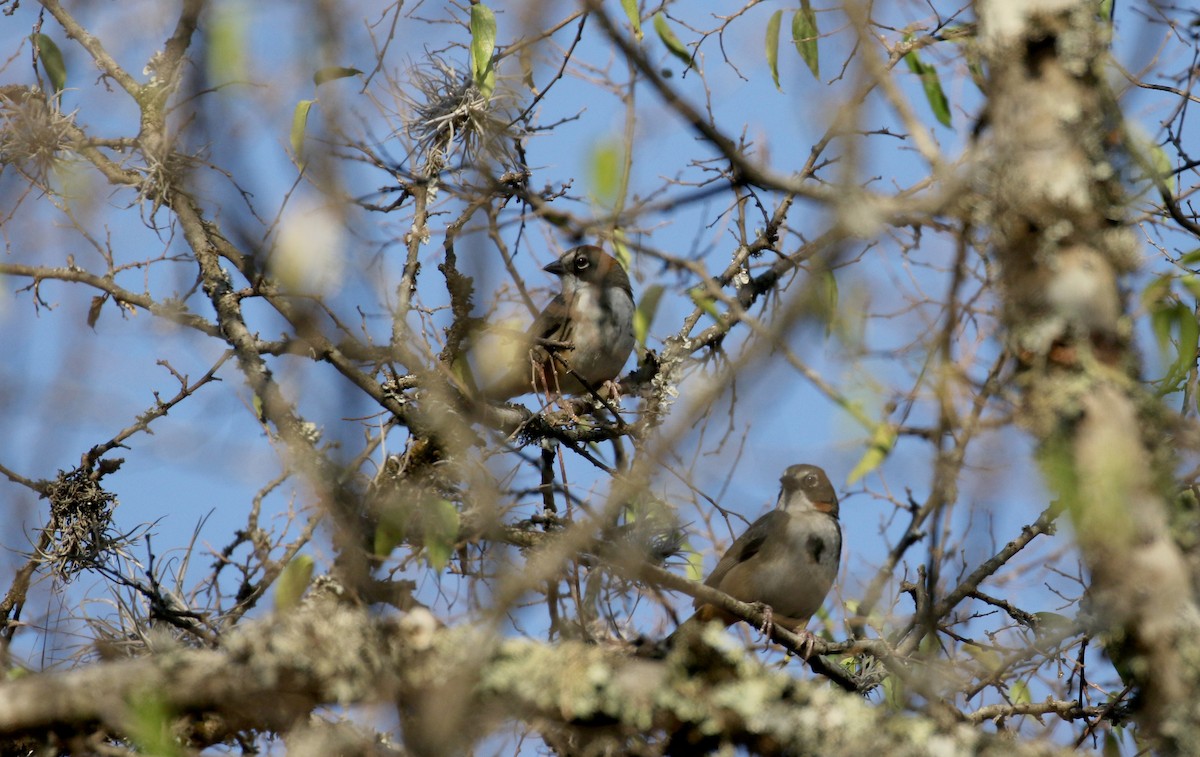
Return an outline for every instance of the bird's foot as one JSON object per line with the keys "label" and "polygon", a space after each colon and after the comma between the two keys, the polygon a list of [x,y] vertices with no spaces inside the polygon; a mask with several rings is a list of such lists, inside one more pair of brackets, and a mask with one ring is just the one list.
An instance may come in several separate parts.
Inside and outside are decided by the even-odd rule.
{"label": "bird's foot", "polygon": [[615,407],[620,407],[622,397],[620,391],[620,385],[618,381],[614,379],[609,379],[600,386],[597,393],[604,397],[610,403]]}
{"label": "bird's foot", "polygon": [[764,620],[762,625],[758,631],[765,636],[769,639],[774,629],[773,610],[769,605],[759,602],[754,604],[762,612]]}
{"label": "bird's foot", "polygon": [[797,651],[804,660],[808,660],[812,656],[816,640],[816,636],[806,628],[799,628],[794,632],[800,637],[801,641]]}

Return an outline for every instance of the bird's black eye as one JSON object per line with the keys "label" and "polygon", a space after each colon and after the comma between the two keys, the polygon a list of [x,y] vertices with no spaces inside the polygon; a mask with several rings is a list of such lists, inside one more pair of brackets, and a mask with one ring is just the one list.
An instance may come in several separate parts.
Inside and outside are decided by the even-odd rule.
{"label": "bird's black eye", "polygon": [[575,262],[575,267],[576,271],[583,271],[590,267],[590,262],[587,256],[581,254],[576,257]]}
{"label": "bird's black eye", "polygon": [[804,486],[809,487],[815,487],[818,482],[818,477],[814,474],[810,473],[804,477],[803,482]]}

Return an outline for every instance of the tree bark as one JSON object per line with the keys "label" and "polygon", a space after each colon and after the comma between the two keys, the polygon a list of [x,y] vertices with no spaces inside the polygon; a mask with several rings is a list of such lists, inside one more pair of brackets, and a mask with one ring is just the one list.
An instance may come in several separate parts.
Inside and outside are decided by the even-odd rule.
{"label": "tree bark", "polygon": [[1167,525],[1173,456],[1161,441],[1166,437],[1163,406],[1139,384],[1129,322],[1118,286],[1119,277],[1134,270],[1139,248],[1127,225],[1119,173],[1122,120],[1106,80],[1109,29],[1093,3],[1070,0],[991,1],[978,3],[982,44],[989,68],[989,133],[982,146],[988,149],[986,206],[1001,277],[1008,341],[1024,366],[1018,377],[1024,398],[1023,421],[1039,441],[1042,466],[1070,515],[1084,562],[1091,573],[1090,599],[1111,656],[1132,675],[1141,690],[1141,722],[1169,751],[1196,752],[1198,728],[1193,694],[1200,684],[1200,617],[1194,599],[1193,580]]}

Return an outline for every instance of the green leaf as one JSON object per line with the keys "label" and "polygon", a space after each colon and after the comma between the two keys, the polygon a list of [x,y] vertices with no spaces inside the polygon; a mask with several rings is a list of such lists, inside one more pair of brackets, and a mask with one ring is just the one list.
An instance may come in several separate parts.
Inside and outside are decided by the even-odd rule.
{"label": "green leaf", "polygon": [[622,151],[611,140],[595,144],[591,152],[591,165],[592,183],[595,198],[605,203],[612,203],[615,199],[621,183],[622,158]]}
{"label": "green leaf", "polygon": [[666,18],[661,12],[654,16],[654,28],[660,39],[672,54],[690,68],[694,67],[692,56],[670,27]]}
{"label": "green leaf", "polygon": [[1176,194],[1177,186],[1175,177],[1172,170],[1172,163],[1161,144],[1152,143],[1147,146],[1149,164],[1156,180],[1166,186],[1173,198]]}
{"label": "green leaf", "polygon": [[426,558],[431,567],[440,572],[449,562],[456,544],[459,530],[459,514],[453,502],[443,499],[429,503],[424,509],[422,523],[424,535],[424,543]]}
{"label": "green leaf", "polygon": [[1198,348],[1200,348],[1200,324],[1197,320],[1194,311],[1180,303],[1179,308],[1179,318],[1178,355],[1170,373],[1177,375],[1185,375],[1196,365]]}
{"label": "green leaf", "polygon": [[1013,683],[1009,688],[1008,697],[1011,702],[1016,705],[1027,704],[1032,701],[1031,694],[1028,686],[1025,682],[1018,680]]}
{"label": "green leaf", "polygon": [[307,122],[310,111],[316,100],[302,100],[297,103],[294,110],[290,134],[290,144],[298,166],[303,171],[306,162],[303,155],[303,149]]}
{"label": "green leaf", "polygon": [[403,543],[406,537],[406,530],[402,518],[393,516],[389,517],[385,515],[375,529],[373,544],[373,554],[378,557],[387,557],[393,549]]}
{"label": "green leaf", "polygon": [[778,61],[778,50],[782,10],[776,10],[769,18],[766,29],[765,50],[767,61],[777,90],[782,91],[779,78]]}
{"label": "green leaf", "polygon": [[905,705],[905,688],[903,683],[896,675],[889,675],[883,680],[882,685],[884,693],[884,702],[889,709],[897,712],[903,709]]}
{"label": "green leaf", "polygon": [[313,80],[316,87],[328,81],[345,78],[363,74],[361,70],[349,67],[331,66],[320,69],[314,73]]}
{"label": "green leaf", "polygon": [[208,50],[205,58],[209,77],[215,84],[246,79],[246,60],[248,15],[244,6],[240,4],[222,3],[213,8],[209,16],[207,27]]}
{"label": "green leaf", "polygon": [[686,564],[687,562],[685,573],[689,579],[698,582],[704,580],[703,562],[703,558],[700,553],[692,549],[689,544],[685,542],[680,548],[686,556]]}
{"label": "green leaf", "polygon": [[1036,631],[1040,634],[1056,634],[1064,632],[1073,627],[1074,623],[1069,617],[1056,613],[1048,611],[1034,612],[1034,616],[1037,620],[1037,626]]}
{"label": "green leaf", "polygon": [[1164,274],[1151,281],[1141,293],[1140,298],[1143,307],[1148,311],[1153,311],[1159,308],[1170,298],[1173,276],[1169,274]]}
{"label": "green leaf", "polygon": [[54,91],[55,95],[59,95],[65,87],[67,74],[64,59],[61,51],[55,42],[47,35],[36,33],[29,36],[37,52],[38,57]]}
{"label": "green leaf", "polygon": [[1193,274],[1186,274],[1179,277],[1179,281],[1184,288],[1188,291],[1197,302],[1200,302],[1200,278]]}
{"label": "green leaf", "polygon": [[715,320],[719,322],[722,316],[716,307],[714,298],[711,297],[704,286],[695,286],[688,290],[688,295],[692,302]]}
{"label": "green leaf", "polygon": [[130,696],[128,704],[128,734],[141,753],[173,757],[184,753],[178,740],[171,727],[175,714],[157,689],[145,687]]}
{"label": "green leaf", "polygon": [[496,34],[496,20],[493,11],[481,2],[471,6],[470,20],[471,44],[471,63],[474,80],[477,87],[485,96],[491,95],[495,88],[494,54]]}
{"label": "green leaf", "polygon": [[629,21],[636,40],[641,41],[644,35],[641,27],[641,23],[638,5],[638,0],[621,0],[622,7],[624,10]]}
{"label": "green leaf", "polygon": [[1194,266],[1200,262],[1200,248],[1196,249],[1184,254],[1179,261],[1180,266],[1189,267]]}
{"label": "green leaf", "polygon": [[968,643],[963,645],[963,649],[983,667],[988,673],[997,673],[1002,667],[1003,663],[1000,654],[993,649],[986,648],[976,644]]}
{"label": "green leaf", "polygon": [[313,558],[305,553],[297,556],[283,569],[274,585],[275,609],[280,612],[297,606],[311,582],[314,566]]}
{"label": "green leaf", "polygon": [[1164,352],[1170,347],[1172,328],[1177,324],[1180,314],[1178,303],[1161,302],[1151,311],[1151,325],[1160,350]]}
{"label": "green leaf", "polygon": [[1131,123],[1126,125],[1126,142],[1130,154],[1134,160],[1139,174],[1138,179],[1149,180],[1157,187],[1168,192],[1172,196],[1176,195],[1177,184],[1171,160],[1163,146],[1155,141],[1145,131],[1135,124]]}
{"label": "green leaf", "polygon": [[875,428],[867,450],[847,478],[847,485],[851,485],[877,468],[887,458],[894,446],[898,435],[896,426],[889,423],[878,423]]}
{"label": "green leaf", "polygon": [[919,76],[928,102],[932,111],[939,122],[946,127],[950,127],[952,123],[950,108],[948,100],[943,90],[935,67],[922,61],[914,49],[905,55],[905,60],[910,70]]}
{"label": "green leaf", "polygon": [[664,289],[663,285],[651,285],[644,290],[634,314],[634,331],[637,342],[645,347],[649,329],[655,316]]}
{"label": "green leaf", "polygon": [[824,269],[821,273],[821,288],[816,291],[820,297],[819,303],[820,315],[826,322],[826,335],[831,334],[836,320],[839,297],[839,289],[836,276],[832,270]]}
{"label": "green leaf", "polygon": [[618,228],[614,230],[611,240],[614,256],[625,270],[628,271],[632,263],[630,252],[626,243],[624,233]]}
{"label": "green leaf", "polygon": [[793,14],[792,25],[792,32],[793,40],[797,50],[815,78],[820,79],[819,69],[818,44],[819,33],[817,25],[815,12],[811,8],[809,0],[801,0],[801,8]]}

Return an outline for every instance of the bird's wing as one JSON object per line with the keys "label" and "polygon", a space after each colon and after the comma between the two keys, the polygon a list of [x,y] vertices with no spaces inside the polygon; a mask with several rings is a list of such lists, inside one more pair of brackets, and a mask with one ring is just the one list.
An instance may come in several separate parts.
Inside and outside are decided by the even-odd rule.
{"label": "bird's wing", "polygon": [[[511,353],[509,363],[504,374],[482,391],[485,397],[495,400],[504,400],[534,391],[536,382],[533,377],[537,366],[545,365],[549,357],[549,351],[540,344],[540,340],[563,342],[569,341],[568,316],[569,307],[563,297],[559,294],[540,312],[521,340],[517,340]],[[557,382],[550,381],[551,386]]]}
{"label": "bird's wing", "polygon": [[538,339],[543,339],[557,341],[569,341],[566,336],[566,329],[569,319],[569,307],[561,294],[554,297],[539,314],[527,332],[530,341],[535,347]]}
{"label": "bird's wing", "polygon": [[720,588],[721,583],[732,568],[750,559],[760,551],[768,536],[774,532],[786,529],[788,514],[781,510],[772,510],[762,516],[748,527],[746,531],[738,537],[725,553],[704,583],[715,588]]}

